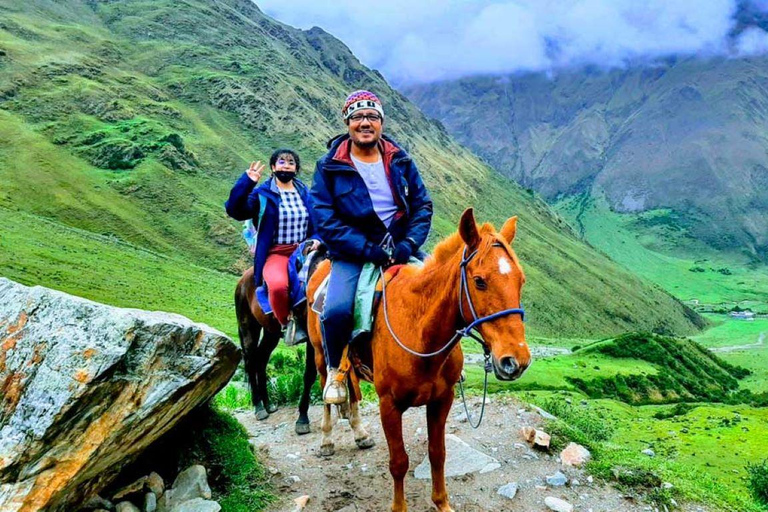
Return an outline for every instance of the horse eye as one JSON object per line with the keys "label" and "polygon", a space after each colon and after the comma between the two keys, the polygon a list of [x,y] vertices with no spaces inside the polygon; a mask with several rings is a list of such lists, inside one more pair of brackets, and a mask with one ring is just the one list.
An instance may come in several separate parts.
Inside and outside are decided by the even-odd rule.
{"label": "horse eye", "polygon": [[473,279],[476,287],[480,290],[486,290],[487,288],[487,284],[485,280],[483,278],[479,277],[474,277]]}

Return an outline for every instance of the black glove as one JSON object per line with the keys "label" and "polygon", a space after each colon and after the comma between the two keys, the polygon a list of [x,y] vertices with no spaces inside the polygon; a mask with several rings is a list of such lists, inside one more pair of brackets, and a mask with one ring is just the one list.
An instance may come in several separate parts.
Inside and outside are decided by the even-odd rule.
{"label": "black glove", "polygon": [[390,261],[390,257],[388,253],[378,245],[373,245],[369,250],[368,259],[373,263],[378,266],[384,267],[389,265]]}
{"label": "black glove", "polygon": [[413,253],[413,246],[408,240],[404,240],[399,242],[395,248],[393,255],[394,262],[397,264],[402,264],[407,263],[410,257]]}

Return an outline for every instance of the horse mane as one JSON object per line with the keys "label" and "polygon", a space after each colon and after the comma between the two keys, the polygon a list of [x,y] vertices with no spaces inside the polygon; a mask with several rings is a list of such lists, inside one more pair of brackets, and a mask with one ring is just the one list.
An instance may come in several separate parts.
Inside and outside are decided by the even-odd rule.
{"label": "horse mane", "polygon": [[[461,237],[458,231],[452,234],[442,241],[438,243],[433,252],[431,258],[435,264],[440,265],[446,263],[452,259],[455,255],[464,245],[464,241]],[[494,227],[489,223],[485,223],[479,227],[479,232],[482,237],[487,234],[495,232]],[[493,242],[490,240],[484,240],[478,249],[482,252]]]}

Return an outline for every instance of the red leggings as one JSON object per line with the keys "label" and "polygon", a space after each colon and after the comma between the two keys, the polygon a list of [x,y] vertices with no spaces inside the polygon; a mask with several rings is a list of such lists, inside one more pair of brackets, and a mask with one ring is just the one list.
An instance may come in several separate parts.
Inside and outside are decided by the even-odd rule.
{"label": "red leggings", "polygon": [[287,324],[290,311],[289,294],[288,262],[290,256],[298,245],[291,244],[289,245],[274,245],[268,253],[263,272],[264,281],[267,283],[269,300],[272,307],[274,316],[283,326]]}

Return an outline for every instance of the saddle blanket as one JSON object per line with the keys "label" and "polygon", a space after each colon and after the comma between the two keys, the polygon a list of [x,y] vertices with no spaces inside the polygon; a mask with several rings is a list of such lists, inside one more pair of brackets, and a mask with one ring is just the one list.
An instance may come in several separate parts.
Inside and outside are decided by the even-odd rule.
{"label": "saddle blanket", "polygon": [[[359,277],[354,303],[354,321],[352,335],[352,341],[371,332],[375,316],[375,312],[381,292],[379,288],[380,276],[380,267],[370,262],[364,265]],[[315,292],[312,308],[315,313],[322,315],[325,303],[325,297],[330,277],[330,273],[323,281]],[[396,265],[385,269],[385,277],[389,283],[404,265]],[[417,258],[411,257],[407,265],[423,266],[423,262]]]}

